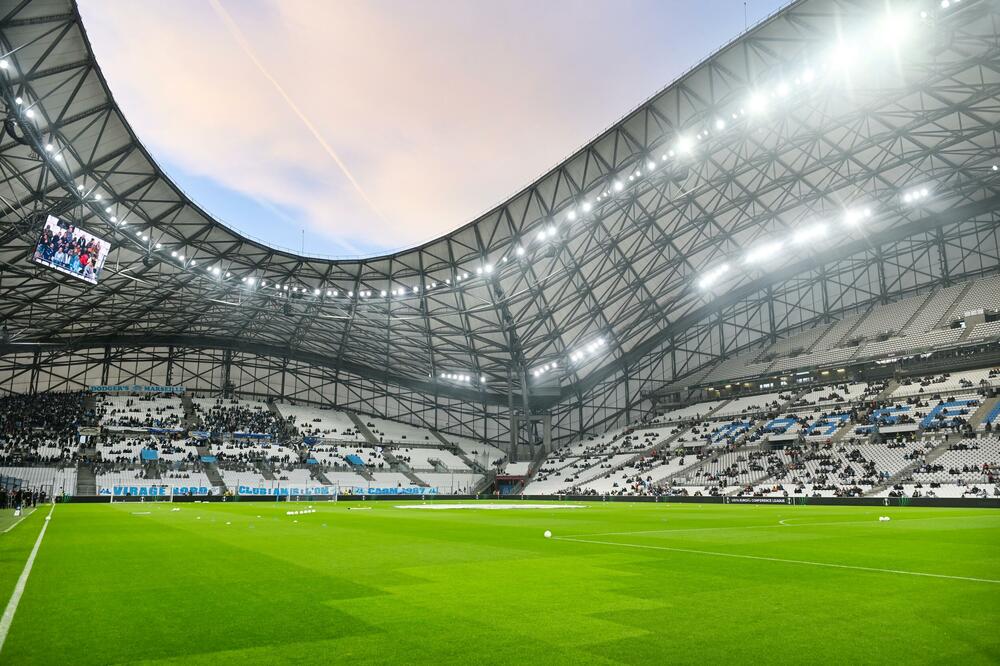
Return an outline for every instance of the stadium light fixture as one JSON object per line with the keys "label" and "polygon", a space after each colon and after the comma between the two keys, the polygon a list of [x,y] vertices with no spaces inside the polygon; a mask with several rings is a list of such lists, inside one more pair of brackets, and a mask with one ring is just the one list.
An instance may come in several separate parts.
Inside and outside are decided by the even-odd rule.
{"label": "stadium light fixture", "polygon": [[9,65],[9,64],[8,60],[4,59],[0,59],[0,69],[4,69],[4,70],[8,69]]}
{"label": "stadium light fixture", "polygon": [[483,268],[487,274],[490,274],[494,272],[494,266],[491,264],[485,264],[487,265]]}
{"label": "stadium light fixture", "polygon": [[647,169],[647,171],[653,171],[656,167],[656,163],[653,161],[649,161],[646,163]]}
{"label": "stadium light fixture", "polygon": [[772,241],[758,246],[750,250],[744,258],[744,263],[749,264],[761,263],[775,256],[782,248],[784,244],[780,241]]}
{"label": "stadium light fixture", "polygon": [[515,251],[516,255],[518,256],[522,256],[525,254],[525,250],[522,246],[518,246]]}
{"label": "stadium light fixture", "polygon": [[866,208],[861,210],[851,209],[847,210],[844,215],[844,223],[849,226],[856,226],[863,220],[871,217],[871,208]]}
{"label": "stadium light fixture", "polygon": [[572,221],[576,220],[577,216],[577,214],[575,210],[569,210],[567,214],[567,218],[571,221]]}
{"label": "stadium light fixture", "polygon": [[25,116],[30,119],[34,117],[34,111],[30,108],[25,111]]}
{"label": "stadium light fixture", "polygon": [[583,203],[581,207],[584,212],[590,212],[592,209],[592,204],[587,201],[583,202]]}
{"label": "stadium light fixture", "polygon": [[691,153],[693,146],[693,141],[689,137],[681,136],[677,140],[677,148],[678,152],[682,153],[687,154]]}
{"label": "stadium light fixture", "polygon": [[891,47],[898,47],[911,34],[911,26],[909,16],[905,14],[900,15],[889,13],[883,18],[880,33],[885,39],[884,43]]}
{"label": "stadium light fixture", "polygon": [[718,280],[730,270],[729,264],[722,264],[703,276],[699,281],[699,286],[703,289],[707,289],[717,282]]}
{"label": "stadium light fixture", "polygon": [[825,224],[817,224],[798,230],[793,237],[793,242],[797,245],[802,245],[816,241],[826,236],[827,230]]}
{"label": "stadium light fixture", "polygon": [[380,293],[383,298],[387,297],[387,295],[388,295],[386,290],[382,290]]}
{"label": "stadium light fixture", "polygon": [[828,61],[830,67],[836,69],[846,69],[852,66],[856,60],[857,52],[852,44],[840,40],[831,52]]}
{"label": "stadium light fixture", "polygon": [[321,292],[322,291],[318,288],[315,288],[313,293],[315,297],[316,296],[319,296]]}
{"label": "stadium light fixture", "polygon": [[716,130],[721,131],[725,129],[726,125],[725,121],[720,118],[715,121],[715,126]]}
{"label": "stadium light fixture", "polygon": [[624,185],[621,181],[617,180],[613,183],[613,188],[615,192],[620,192],[624,189]]}

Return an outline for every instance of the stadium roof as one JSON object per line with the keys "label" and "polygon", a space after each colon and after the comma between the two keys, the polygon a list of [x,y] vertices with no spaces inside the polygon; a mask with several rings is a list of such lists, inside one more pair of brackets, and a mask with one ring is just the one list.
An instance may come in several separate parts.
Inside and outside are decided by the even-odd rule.
{"label": "stadium roof", "polygon": [[[6,2],[0,18],[0,90],[8,121],[0,149],[0,195],[4,209],[0,269],[0,312],[12,338],[3,350],[112,345],[168,345],[238,349],[294,358],[435,393],[505,404],[507,388],[548,387],[549,401],[577,395],[641,359],[672,354],[685,334],[696,341],[716,328],[727,343],[706,345],[699,362],[707,362],[761,334],[760,317],[734,305],[750,301],[770,312],[770,335],[860,303],[859,290],[876,299],[927,283],[932,273],[918,247],[953,244],[963,263],[947,275],[996,269],[997,131],[1000,120],[1000,50],[996,1],[894,2],[803,0],[772,16],[698,65],[504,204],[446,236],[407,251],[359,260],[329,260],[266,247],[215,220],[188,198],[158,167],[114,102],[87,40],[76,5],[67,0]],[[111,241],[112,252],[97,287],[30,263],[31,254],[46,214],[62,216]],[[803,284],[822,281],[823,303],[805,302]],[[675,362],[663,378],[681,373]]]}

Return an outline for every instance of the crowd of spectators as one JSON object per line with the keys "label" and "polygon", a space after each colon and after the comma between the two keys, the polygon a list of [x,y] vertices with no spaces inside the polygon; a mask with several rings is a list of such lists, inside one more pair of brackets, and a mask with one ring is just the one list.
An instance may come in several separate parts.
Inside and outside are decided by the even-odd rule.
{"label": "crowd of spectators", "polygon": [[286,422],[277,416],[265,405],[258,403],[247,403],[237,399],[225,398],[218,398],[207,407],[203,401],[193,403],[200,429],[216,433],[247,433],[269,435],[276,440],[284,433]]}

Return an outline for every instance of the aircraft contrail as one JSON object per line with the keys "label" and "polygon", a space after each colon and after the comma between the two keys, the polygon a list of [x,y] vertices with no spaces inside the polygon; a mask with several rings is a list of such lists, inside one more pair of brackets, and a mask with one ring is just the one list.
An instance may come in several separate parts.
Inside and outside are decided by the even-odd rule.
{"label": "aircraft contrail", "polygon": [[327,154],[331,157],[354,188],[371,209],[381,220],[385,219],[379,209],[369,197],[344,163],[314,125],[288,94],[281,85],[269,72],[257,57],[249,42],[231,16],[218,0],[208,0],[215,11],[226,24],[231,33],[243,50],[261,73],[272,85],[315,138]]}

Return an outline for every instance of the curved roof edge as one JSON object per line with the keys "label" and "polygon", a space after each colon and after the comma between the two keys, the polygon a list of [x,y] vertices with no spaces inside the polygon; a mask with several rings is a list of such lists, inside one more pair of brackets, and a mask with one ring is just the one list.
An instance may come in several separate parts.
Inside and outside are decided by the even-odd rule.
{"label": "curved roof edge", "polygon": [[183,198],[191,208],[241,241],[291,258],[312,261],[325,261],[340,264],[382,261],[416,252],[448,239],[487,220],[500,212],[559,172],[563,167],[584,154],[595,145],[671,89],[678,85],[709,62],[736,45],[747,36],[758,30],[804,0],[790,0],[783,6],[747,28],[682,72],[665,85],[639,103],[570,154],[501,201],[485,210],[474,218],[450,231],[411,246],[369,255],[340,256],[300,253],[286,247],[272,244],[248,234],[225,222],[202,207],[178,185],[140,139],[117,101],[98,61],[80,11],[78,0],[71,0],[74,14],[95,72],[110,102],[135,146],[157,171],[163,180]]}

